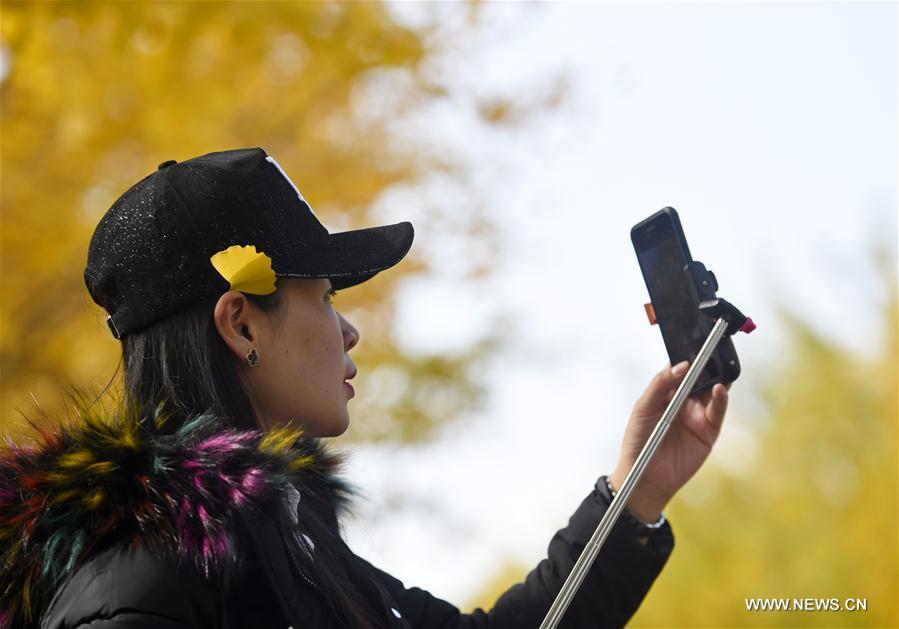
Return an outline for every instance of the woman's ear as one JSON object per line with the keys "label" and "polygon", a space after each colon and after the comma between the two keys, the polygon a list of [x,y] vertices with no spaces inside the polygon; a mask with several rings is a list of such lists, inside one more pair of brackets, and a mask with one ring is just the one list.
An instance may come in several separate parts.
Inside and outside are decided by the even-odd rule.
{"label": "woman's ear", "polygon": [[219,298],[215,306],[213,315],[215,325],[224,342],[238,358],[243,359],[249,348],[256,347],[259,340],[260,324],[259,311],[241,292],[232,290],[225,293]]}

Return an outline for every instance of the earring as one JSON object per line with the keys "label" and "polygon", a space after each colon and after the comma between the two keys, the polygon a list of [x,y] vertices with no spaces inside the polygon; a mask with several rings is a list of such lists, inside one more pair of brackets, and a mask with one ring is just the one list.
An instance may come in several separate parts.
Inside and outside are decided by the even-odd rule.
{"label": "earring", "polygon": [[255,348],[251,348],[246,354],[246,358],[248,363],[251,367],[255,367],[257,365],[259,358]]}

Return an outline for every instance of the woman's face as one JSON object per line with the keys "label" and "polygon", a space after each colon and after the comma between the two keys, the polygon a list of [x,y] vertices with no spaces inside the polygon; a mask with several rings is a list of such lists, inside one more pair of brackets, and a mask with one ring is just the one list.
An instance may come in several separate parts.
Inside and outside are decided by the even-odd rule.
{"label": "woman's face", "polygon": [[[329,279],[279,278],[278,290],[283,291],[282,311],[270,314],[264,313],[248,300],[242,300],[249,311],[245,314],[253,324],[241,333],[249,337],[227,343],[241,355],[241,375],[248,386],[251,399],[264,429],[268,430],[291,422],[304,428],[306,436],[315,437],[337,436],[345,432],[349,424],[348,401],[354,394],[351,386],[345,381],[355,376],[356,368],[348,353],[359,341],[358,331],[336,311],[331,302],[333,295]],[[256,366],[250,366],[245,357],[246,351],[253,346],[259,356]]]}

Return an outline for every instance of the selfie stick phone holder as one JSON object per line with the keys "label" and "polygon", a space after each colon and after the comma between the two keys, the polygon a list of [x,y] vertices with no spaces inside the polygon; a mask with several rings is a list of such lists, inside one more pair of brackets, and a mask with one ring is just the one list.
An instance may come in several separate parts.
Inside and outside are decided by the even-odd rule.
{"label": "selfie stick phone holder", "polygon": [[[661,417],[590,539],[578,559],[543,621],[539,629],[555,629],[587,574],[648,464],[653,457],[677,414],[722,338],[740,331],[748,333],[755,329],[755,324],[730,303],[713,295],[718,286],[713,274],[700,263],[694,261],[684,269],[701,282],[697,287],[700,297],[711,297],[700,302],[699,310],[715,320],[714,325],[667,408]],[[703,287],[702,281],[711,282]]]}

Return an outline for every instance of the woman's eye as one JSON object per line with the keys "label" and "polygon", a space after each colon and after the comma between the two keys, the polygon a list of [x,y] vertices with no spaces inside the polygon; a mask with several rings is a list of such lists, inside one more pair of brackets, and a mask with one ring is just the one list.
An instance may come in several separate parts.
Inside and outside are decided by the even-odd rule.
{"label": "woman's eye", "polygon": [[326,293],[326,300],[328,304],[333,303],[333,298],[336,297],[336,291],[332,289]]}

